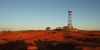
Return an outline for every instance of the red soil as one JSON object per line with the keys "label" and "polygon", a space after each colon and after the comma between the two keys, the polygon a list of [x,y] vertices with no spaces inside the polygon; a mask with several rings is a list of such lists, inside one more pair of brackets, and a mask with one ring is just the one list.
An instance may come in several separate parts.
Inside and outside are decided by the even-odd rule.
{"label": "red soil", "polygon": [[[89,42],[84,42],[84,41],[79,40],[79,41],[75,40],[75,39],[98,38],[100,42],[100,32],[90,32],[90,31],[88,32],[88,31],[77,31],[77,32],[68,32],[68,33],[63,33],[63,32],[56,32],[56,33],[48,32],[48,31],[36,31],[36,32],[33,31],[34,32],[28,33],[28,32],[10,32],[10,33],[3,33],[3,32],[0,33],[0,44],[3,44],[9,42],[9,41],[24,40],[26,43],[30,43],[34,45],[35,44],[34,41],[36,41],[36,40],[40,39],[40,40],[47,40],[47,41],[59,41],[59,42],[76,42],[77,41],[78,43],[89,43]],[[37,47],[36,46],[28,46],[28,49],[37,49]],[[67,39],[64,39],[65,34],[66,36],[69,36],[73,38],[67,38]],[[93,36],[90,35],[89,37],[88,34],[93,34]],[[91,44],[91,41],[90,44]],[[76,38],[74,39],[74,38]]]}

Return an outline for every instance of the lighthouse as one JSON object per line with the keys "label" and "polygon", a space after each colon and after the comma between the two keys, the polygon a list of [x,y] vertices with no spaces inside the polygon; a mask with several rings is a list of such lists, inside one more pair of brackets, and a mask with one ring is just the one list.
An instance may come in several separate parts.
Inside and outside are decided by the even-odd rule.
{"label": "lighthouse", "polygon": [[74,30],[73,29],[72,22],[72,12],[71,8],[69,9],[68,10],[68,31]]}

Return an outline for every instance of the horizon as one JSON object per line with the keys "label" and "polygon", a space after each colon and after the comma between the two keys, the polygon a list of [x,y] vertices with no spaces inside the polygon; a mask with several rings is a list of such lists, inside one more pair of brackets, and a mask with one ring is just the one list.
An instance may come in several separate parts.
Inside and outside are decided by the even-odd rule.
{"label": "horizon", "polygon": [[13,30],[11,31],[16,30],[43,30],[47,28],[45,27],[51,27],[51,29],[53,29],[57,27],[60,27],[67,26],[68,22],[67,21],[68,15],[67,15],[68,13],[67,12],[69,8],[71,8],[73,12],[72,13],[72,21],[73,27],[81,30],[100,30],[100,22],[99,24],[100,18],[100,8],[99,4],[100,6],[100,1],[98,0],[74,0],[76,1],[70,0],[0,0],[0,8],[1,6],[0,11],[0,31],[5,30]]}

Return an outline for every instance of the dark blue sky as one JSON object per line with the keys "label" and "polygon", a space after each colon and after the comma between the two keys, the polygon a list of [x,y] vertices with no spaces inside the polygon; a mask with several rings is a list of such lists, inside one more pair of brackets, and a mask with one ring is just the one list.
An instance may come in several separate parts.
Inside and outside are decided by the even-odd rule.
{"label": "dark blue sky", "polygon": [[67,19],[68,15],[67,14],[67,10],[70,8],[72,8],[73,13],[72,18],[73,16],[73,24],[74,28],[82,29],[87,30],[100,30],[100,21],[99,23],[100,19],[100,0],[0,0],[0,30],[16,30],[31,29],[44,29],[49,26],[49,27],[53,28],[66,26],[67,24]]}

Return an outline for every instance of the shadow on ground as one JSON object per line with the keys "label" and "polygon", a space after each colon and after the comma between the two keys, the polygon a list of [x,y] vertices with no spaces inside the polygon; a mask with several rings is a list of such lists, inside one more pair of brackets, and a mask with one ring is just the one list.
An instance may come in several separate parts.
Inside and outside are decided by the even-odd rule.
{"label": "shadow on ground", "polygon": [[44,41],[38,40],[34,42],[36,43],[36,45],[38,48],[38,50],[81,50],[83,49],[71,43],[64,43],[52,41]]}
{"label": "shadow on ground", "polygon": [[1,44],[0,46],[0,50],[27,50],[27,46],[31,45],[32,44],[28,44],[23,41],[18,41],[20,40],[16,41],[12,41],[5,44]]}
{"label": "shadow on ground", "polygon": [[[38,49],[36,50],[82,50],[82,49],[75,45],[71,43],[65,43],[53,41],[48,41],[44,40],[46,41],[36,40],[38,41],[34,41],[36,45],[34,46],[37,46]],[[32,44],[28,44],[23,41],[18,41],[20,40],[16,41],[12,41],[5,44],[1,44],[0,46],[0,50],[27,50],[27,46],[32,46]]]}

